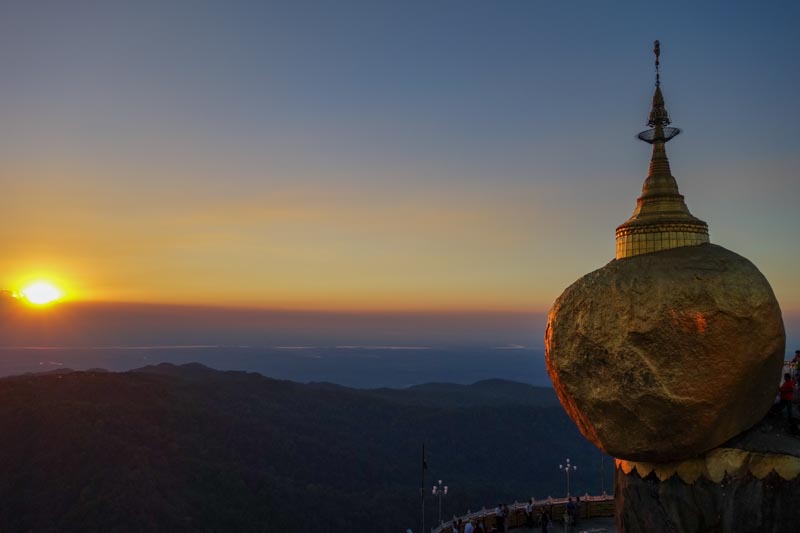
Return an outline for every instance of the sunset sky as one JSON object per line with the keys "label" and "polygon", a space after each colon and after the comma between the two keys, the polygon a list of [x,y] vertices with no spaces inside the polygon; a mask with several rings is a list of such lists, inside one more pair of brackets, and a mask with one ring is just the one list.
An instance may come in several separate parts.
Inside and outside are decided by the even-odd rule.
{"label": "sunset sky", "polygon": [[544,311],[572,281],[614,258],[614,228],[630,216],[647,170],[650,147],[634,139],[645,126],[653,85],[652,40],[661,40],[663,89],[674,124],[685,132],[668,146],[673,172],[693,214],[709,223],[711,240],[751,259],[769,279],[786,314],[800,313],[800,160],[795,131],[799,121],[800,5],[795,2],[567,2],[528,1],[274,2],[4,2],[0,10],[0,174],[2,188],[0,288],[17,290],[33,279],[53,280],[74,300],[331,310]]}

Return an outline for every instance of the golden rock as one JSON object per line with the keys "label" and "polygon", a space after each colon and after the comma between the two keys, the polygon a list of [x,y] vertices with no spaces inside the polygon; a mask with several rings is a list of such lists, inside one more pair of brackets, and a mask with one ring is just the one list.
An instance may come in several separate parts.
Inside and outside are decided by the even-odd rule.
{"label": "golden rock", "polygon": [[717,245],[700,244],[638,255],[614,261],[576,281],[557,299],[549,315],[545,339],[547,368],[562,404],[584,436],[613,457],[635,461],[664,462],[689,458],[716,447],[758,422],[769,409],[777,392],[785,347],[785,334],[780,309],[769,283],[750,261]]}

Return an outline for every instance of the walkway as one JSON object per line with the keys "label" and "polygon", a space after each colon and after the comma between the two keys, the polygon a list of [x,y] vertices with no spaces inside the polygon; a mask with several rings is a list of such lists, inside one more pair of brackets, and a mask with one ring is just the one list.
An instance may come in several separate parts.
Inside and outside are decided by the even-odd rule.
{"label": "walkway", "polygon": [[[569,533],[616,533],[615,521],[615,517],[602,517],[583,520],[576,526],[566,530]],[[541,533],[541,528],[530,528],[522,527],[512,529],[513,533]],[[563,533],[565,530],[563,524],[555,523],[548,528],[548,533]]]}
{"label": "walkway", "polygon": [[[579,533],[585,531],[596,533],[607,533],[614,532],[614,496],[606,494],[593,496],[586,494],[580,497],[578,511],[579,525],[566,530],[569,533]],[[549,498],[542,500],[534,500],[535,515],[538,517],[545,508],[553,520],[549,528],[549,533],[557,533],[565,531],[565,527],[562,520],[566,508],[567,498]],[[525,521],[524,509],[527,504],[516,502],[509,505],[510,512],[510,530],[517,532],[541,532],[536,528],[532,529],[524,527]],[[476,524],[483,524],[485,532],[490,532],[495,524],[495,514],[494,509],[485,509],[455,518],[460,520],[464,523],[469,520]],[[432,529],[430,533],[451,533],[453,521],[448,521],[437,527]]]}

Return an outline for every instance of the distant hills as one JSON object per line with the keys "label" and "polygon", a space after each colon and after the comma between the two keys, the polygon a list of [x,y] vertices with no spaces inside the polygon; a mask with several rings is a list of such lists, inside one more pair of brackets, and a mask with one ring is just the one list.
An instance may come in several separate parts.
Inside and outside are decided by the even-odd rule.
{"label": "distant hills", "polygon": [[[303,383],[324,381],[361,389],[383,387],[401,388],[432,382],[468,384],[490,377],[508,379],[547,387],[551,386],[545,369],[543,348],[513,348],[478,346],[427,347],[330,345],[301,347],[264,345],[202,346],[130,346],[71,346],[0,346],[0,377],[53,369],[72,368],[82,370],[102,368],[117,372],[129,371],[154,362],[166,362],[179,365],[195,362],[223,370],[240,370]],[[0,339],[7,340],[0,330]]]}
{"label": "distant hills", "polygon": [[[551,388],[535,387],[521,383],[497,379],[478,381],[471,385],[465,385],[446,383],[431,383],[414,386],[403,389],[394,389],[386,388],[362,391],[365,395],[403,404],[443,408],[487,407],[509,405],[537,407],[559,405],[555,392]],[[311,384],[313,388],[322,384]]]}
{"label": "distant hills", "polygon": [[[327,383],[300,384],[243,372],[220,372],[198,364],[159,364],[124,373],[96,371],[24,375],[0,380],[0,469],[0,530],[5,531],[401,531],[419,528],[420,446],[424,439],[428,453],[427,494],[433,479],[441,478],[451,487],[445,503],[445,516],[505,500],[564,493],[564,482],[557,465],[567,457],[582,467],[572,479],[573,494],[600,487],[600,454],[579,435],[558,404],[552,390],[501,380],[488,380],[469,385],[434,383],[402,389],[352,389]],[[434,523],[437,506],[432,496],[427,496],[429,527]]]}

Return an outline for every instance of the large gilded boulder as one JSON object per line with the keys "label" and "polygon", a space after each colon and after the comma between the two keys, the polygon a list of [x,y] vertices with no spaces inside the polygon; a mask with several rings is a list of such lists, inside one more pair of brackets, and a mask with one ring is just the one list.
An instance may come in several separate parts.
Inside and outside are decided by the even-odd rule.
{"label": "large gilded boulder", "polygon": [[576,281],[557,299],[549,315],[545,338],[547,368],[560,400],[585,437],[609,454],[625,460],[672,461],[695,456],[719,445],[757,423],[771,407],[778,388],[785,349],[785,334],[780,309],[767,280],[749,260],[713,244],[700,244],[616,260]]}

